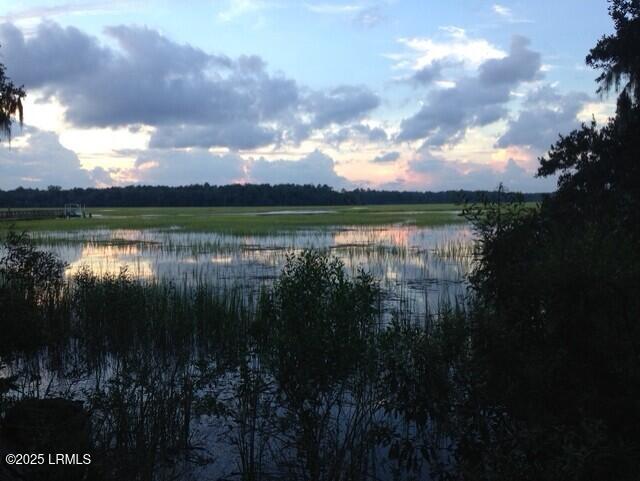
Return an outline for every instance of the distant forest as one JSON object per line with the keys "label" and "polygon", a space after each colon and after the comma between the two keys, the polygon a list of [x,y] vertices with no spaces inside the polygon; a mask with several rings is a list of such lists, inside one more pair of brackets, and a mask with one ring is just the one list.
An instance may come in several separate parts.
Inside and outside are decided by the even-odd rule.
{"label": "distant forest", "polygon": [[[400,204],[477,202],[484,199],[495,200],[498,195],[497,191],[470,191],[464,190],[436,192],[426,192],[392,191],[361,189],[336,191],[328,185],[266,184],[238,184],[218,186],[205,183],[178,187],[137,185],[124,187],[63,189],[57,186],[51,186],[46,189],[27,189],[20,187],[14,190],[4,191],[0,190],[0,207],[59,207],[68,203],[77,203],[92,207],[112,206],[117,207],[200,206],[284,206],[329,205]],[[524,201],[541,201],[543,194],[524,194]]]}

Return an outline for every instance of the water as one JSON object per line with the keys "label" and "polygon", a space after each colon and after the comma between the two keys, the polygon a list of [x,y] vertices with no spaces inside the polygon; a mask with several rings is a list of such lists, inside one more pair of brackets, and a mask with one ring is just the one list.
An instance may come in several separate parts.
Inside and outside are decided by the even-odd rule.
{"label": "water", "polygon": [[324,250],[341,259],[352,275],[362,268],[380,281],[387,307],[400,307],[420,318],[428,309],[435,313],[442,302],[453,303],[466,293],[466,277],[472,265],[472,232],[468,225],[455,224],[435,227],[418,227],[407,225],[321,228],[260,235],[236,235],[216,233],[189,233],[176,231],[124,230],[98,230],[74,232],[47,232],[36,237],[44,248],[55,253],[68,263],[67,275],[71,276],[85,266],[97,273],[118,273],[125,267],[137,278],[145,279],[160,278],[184,282],[203,281],[220,285],[239,286],[246,292],[254,292],[277,277],[288,255],[310,248]]}
{"label": "water", "polygon": [[[419,424],[393,400],[397,382],[391,382],[383,360],[390,356],[411,359],[410,347],[415,333],[410,331],[384,346],[374,340],[356,361],[347,359],[341,364],[325,354],[337,338],[315,351],[316,339],[289,338],[268,346],[252,343],[215,348],[210,351],[166,352],[151,347],[115,352],[100,346],[83,346],[83,339],[77,339],[61,350],[46,350],[0,363],[0,377],[17,374],[18,390],[9,397],[62,397],[82,400],[92,415],[92,441],[112,459],[117,459],[115,480],[151,462],[153,478],[146,478],[139,473],[129,479],[340,479],[428,479],[433,466],[421,459],[412,469],[401,468],[392,454],[394,443],[428,444],[446,463],[450,441],[438,435],[431,421]],[[38,233],[34,236],[42,248],[58,254],[67,264],[66,277],[87,268],[98,274],[117,274],[124,268],[139,280],[165,279],[180,285],[202,283],[224,287],[238,287],[248,295],[275,281],[288,256],[314,247],[339,258],[352,276],[362,268],[379,281],[383,296],[383,310],[387,319],[395,315],[415,322],[466,296],[466,276],[472,266],[472,233],[469,226],[457,224],[437,227],[417,227],[409,225],[321,228],[261,235],[240,235],[141,230],[104,230]],[[398,363],[395,379],[405,383],[403,392],[412,392],[420,369]],[[302,356],[290,357],[303,344]],[[316,377],[311,383],[305,373],[313,372]]]}

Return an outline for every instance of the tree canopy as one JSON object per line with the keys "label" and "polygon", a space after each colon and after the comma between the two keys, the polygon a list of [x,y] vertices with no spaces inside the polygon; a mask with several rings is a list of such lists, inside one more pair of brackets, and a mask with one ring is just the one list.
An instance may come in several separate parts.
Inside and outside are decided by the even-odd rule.
{"label": "tree canopy", "polygon": [[539,176],[559,175],[557,192],[554,196],[555,200],[546,202],[549,208],[592,220],[592,224],[629,231],[635,229],[637,236],[640,219],[640,125],[640,0],[610,0],[609,11],[614,23],[615,33],[601,38],[585,60],[587,64],[603,72],[597,79],[599,84],[598,92],[605,93],[613,89],[619,92],[615,117],[599,128],[595,121],[562,137],[540,161]]}
{"label": "tree canopy", "polygon": [[624,82],[622,89],[636,101],[640,101],[640,50],[638,46],[640,42],[640,0],[610,0],[609,14],[614,21],[615,33],[611,35],[606,35],[601,38],[586,58],[586,63],[592,67],[603,71],[597,79],[599,84],[598,93],[606,93],[612,88],[619,90],[622,82]]}
{"label": "tree canopy", "polygon": [[4,65],[0,63],[0,140],[4,138],[11,139],[13,120],[16,116],[21,126],[23,122],[23,107],[22,100],[27,95],[22,87],[16,87],[6,74],[6,69]]}
{"label": "tree canopy", "polygon": [[610,10],[616,33],[602,37],[587,58],[587,64],[601,71],[598,90],[602,94],[614,89],[619,92],[615,116],[603,125],[592,122],[562,137],[540,161],[538,176],[558,175],[557,191],[543,200],[540,209],[529,210],[516,203],[489,203],[469,208],[466,212],[479,234],[477,267],[471,278],[475,304],[468,318],[474,378],[471,397],[479,406],[476,420],[486,423],[486,431],[469,429],[462,434],[462,468],[474,474],[468,479],[526,479],[545,480],[636,479],[640,468],[640,366],[640,299],[640,96],[640,0],[610,0]]}
{"label": "tree canopy", "polygon": [[[465,200],[472,202],[485,198],[495,199],[497,194],[489,191],[453,191],[433,192],[387,191],[364,189],[344,190],[338,191],[326,185],[271,184],[238,184],[217,186],[204,183],[184,186],[149,186],[143,185],[103,188],[84,188],[63,189],[58,186],[50,186],[46,189],[31,189],[19,188],[8,191],[0,191],[0,207],[59,207],[67,203],[80,203],[92,207],[110,206],[114,207],[209,206],[257,206],[400,204],[441,203],[456,203]],[[524,194],[526,201],[540,201],[542,194]]]}

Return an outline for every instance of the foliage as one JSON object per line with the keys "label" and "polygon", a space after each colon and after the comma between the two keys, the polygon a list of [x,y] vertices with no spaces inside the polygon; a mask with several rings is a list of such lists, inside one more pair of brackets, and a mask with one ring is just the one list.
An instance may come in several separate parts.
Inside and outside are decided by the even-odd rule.
{"label": "foliage", "polygon": [[38,250],[26,233],[18,233],[11,231],[7,234],[3,247],[4,253],[0,260],[0,325],[4,333],[0,342],[0,352],[14,348],[24,348],[38,344],[40,335],[47,332],[53,335],[61,323],[65,323],[65,310],[62,301],[64,263],[51,253]]}
{"label": "foliage", "polygon": [[498,201],[467,206],[463,213],[476,227],[476,267],[470,279],[473,294],[470,309],[465,315],[470,345],[466,367],[474,375],[458,377],[451,383],[468,393],[463,399],[448,395],[456,407],[452,432],[456,444],[457,475],[463,479],[529,479],[534,480],[635,479],[640,466],[638,461],[640,414],[640,371],[638,367],[640,348],[640,302],[636,294],[640,288],[640,167],[640,110],[638,100],[640,2],[612,0],[610,8],[617,34],[603,38],[588,56],[587,63],[602,70],[600,92],[617,87],[622,78],[628,80],[618,100],[616,117],[600,128],[593,122],[561,138],[540,161],[539,176],[558,175],[558,191],[544,199],[539,209],[526,209],[516,196],[501,195]]}
{"label": "foliage", "polygon": [[554,202],[547,201],[546,206],[563,216],[574,214],[577,220],[594,221],[606,229],[632,231],[634,225],[638,227],[640,216],[640,195],[637,188],[640,182],[640,165],[637,160],[640,156],[640,140],[637,135],[640,130],[640,107],[632,103],[627,93],[623,91],[618,100],[616,116],[599,129],[593,121],[590,126],[585,126],[560,139],[551,149],[547,156],[540,159],[539,177],[559,174],[558,189],[554,196]]}
{"label": "foliage", "polygon": [[623,91],[640,103],[640,54],[637,49],[640,44],[640,0],[610,0],[609,12],[614,23],[615,33],[611,35],[604,35],[590,52],[586,59],[588,65],[603,71],[597,79],[600,85],[598,89],[599,94],[614,88],[617,92],[622,81],[626,81]]}
{"label": "foliage", "polygon": [[370,275],[361,271],[353,278],[346,274],[342,261],[315,250],[307,250],[297,255],[290,255],[274,287],[262,295],[254,332],[257,342],[256,352],[264,362],[265,373],[260,378],[273,377],[277,386],[272,398],[278,399],[280,408],[272,412],[273,432],[296,448],[293,452],[277,455],[277,462],[287,474],[287,479],[312,479],[316,480],[363,479],[368,471],[367,454],[374,444],[370,432],[374,423],[371,405],[375,405],[375,387],[376,359],[374,353],[375,336],[378,328],[378,286]]}
{"label": "foliage", "polygon": [[[342,190],[337,191],[327,185],[267,184],[252,184],[212,185],[206,183],[173,187],[140,185],[120,187],[61,189],[51,185],[46,189],[37,189],[20,187],[9,191],[0,191],[0,205],[10,207],[59,207],[67,203],[79,203],[92,207],[149,207],[212,206],[228,207],[233,206],[272,206],[361,205],[421,204],[430,203],[444,204],[459,202],[463,199],[476,200],[483,196],[492,197],[495,193],[480,191],[413,192],[399,191],[383,191],[367,189]],[[527,194],[527,200],[538,200],[541,195]]]}
{"label": "foliage", "polygon": [[92,389],[86,389],[87,401],[92,412],[93,426],[92,438],[93,450],[92,467],[94,479],[124,479],[135,480],[180,479],[183,461],[192,441],[190,426],[193,394],[190,366],[176,359],[164,359],[142,350],[130,352],[111,365],[115,375],[104,379],[98,376]]}
{"label": "foliage", "polygon": [[60,261],[54,254],[36,249],[33,242],[25,232],[19,233],[11,230],[6,237],[4,245],[5,253],[0,260],[0,272],[6,280],[19,282],[24,288],[26,295],[35,297],[39,302],[44,297],[53,293],[60,287],[65,266],[64,262]]}
{"label": "foliage", "polygon": [[[390,476],[405,479],[482,480],[547,480],[636,479],[640,468],[640,297],[639,174],[640,108],[637,104],[638,42],[628,43],[637,33],[638,1],[611,1],[617,35],[604,38],[592,52],[590,64],[605,68],[604,89],[625,76],[631,80],[619,97],[616,117],[600,128],[594,123],[562,137],[541,162],[539,176],[559,175],[557,191],[533,210],[500,188],[490,200],[466,207],[463,214],[474,224],[478,238],[468,306],[448,310],[422,327],[401,318],[381,327],[377,284],[366,272],[349,277],[342,262],[312,250],[291,257],[273,288],[264,290],[253,318],[235,300],[221,300],[204,285],[181,291],[174,286],[136,282],[127,275],[99,277],[82,271],[67,290],[59,288],[60,267],[55,259],[35,250],[24,235],[11,237],[0,270],[3,334],[22,322],[22,316],[8,317],[23,300],[35,312],[51,298],[76,323],[78,338],[120,355],[103,371],[116,371],[116,377],[106,388],[99,385],[90,396],[102,425],[97,441],[107,452],[113,445],[119,459],[142,460],[136,476],[150,479],[177,448],[189,446],[192,386],[187,364],[165,355],[175,346],[190,346],[194,333],[218,343],[231,342],[235,363],[203,358],[199,387],[222,384],[207,403],[210,419],[226,415],[239,458],[239,479],[375,479],[380,474],[368,461],[385,457],[394,463]],[[45,324],[35,323],[32,332],[46,332]],[[223,383],[230,378],[238,380],[230,386]]]}
{"label": "foliage", "polygon": [[362,271],[353,280],[346,274],[343,263],[338,258],[329,258],[326,254],[313,250],[306,250],[298,256],[290,255],[272,292],[263,295],[256,332],[263,344],[271,349],[267,356],[272,361],[277,378],[304,391],[324,389],[350,373],[361,358],[374,331],[377,314],[377,287],[370,275]]}
{"label": "foliage", "polygon": [[128,352],[133,349],[154,349],[165,352],[183,352],[188,348],[200,344],[204,347],[214,344],[221,349],[228,347],[233,350],[245,330],[246,316],[244,301],[235,289],[219,290],[212,286],[200,283],[191,286],[183,285],[178,287],[172,282],[160,280],[146,282],[135,278],[124,268],[117,274],[97,275],[85,267],[77,272],[71,280],[69,295],[74,321],[70,335],[81,338],[94,352]]}
{"label": "foliage", "polygon": [[464,212],[475,225],[478,237],[476,268],[471,278],[474,295],[473,309],[469,312],[469,332],[472,342],[471,359],[477,370],[475,379],[467,386],[480,406],[471,414],[474,422],[458,432],[460,471],[472,479],[635,479],[639,469],[640,383],[639,355],[640,351],[640,302],[636,294],[640,288],[640,189],[640,107],[632,101],[637,92],[639,42],[630,40],[639,36],[638,1],[611,1],[611,8],[617,34],[601,40],[589,57],[589,63],[606,71],[600,79],[605,90],[625,75],[630,81],[619,97],[616,116],[600,129],[594,122],[562,137],[540,161],[539,176],[558,175],[558,191],[543,200],[539,210],[527,210],[516,200],[472,206]]}
{"label": "foliage", "polygon": [[3,136],[10,139],[12,131],[13,119],[17,114],[20,125],[23,123],[23,109],[22,100],[26,95],[23,87],[16,87],[12,81],[6,75],[6,69],[4,65],[0,63],[0,140]]}
{"label": "foliage", "polygon": [[429,329],[408,322],[404,319],[396,319],[380,333],[379,345],[382,367],[380,371],[381,405],[388,419],[398,420],[396,427],[392,421],[380,435],[381,445],[387,447],[389,459],[403,472],[420,480],[427,472],[432,479],[447,479],[456,472],[454,435],[469,431],[464,427],[460,427],[465,410],[464,405],[468,402],[466,389],[474,377],[475,368],[470,361],[468,320],[464,313],[462,305],[441,312],[441,319]]}

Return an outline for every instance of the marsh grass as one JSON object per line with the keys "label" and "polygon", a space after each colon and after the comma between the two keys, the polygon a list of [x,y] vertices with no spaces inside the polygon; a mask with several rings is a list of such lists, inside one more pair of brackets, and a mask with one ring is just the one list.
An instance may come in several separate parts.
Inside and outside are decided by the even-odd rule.
{"label": "marsh grass", "polygon": [[[410,224],[418,226],[443,225],[462,221],[458,215],[460,207],[453,204],[420,204],[416,205],[348,206],[296,207],[268,207],[155,208],[97,208],[89,209],[93,217],[84,219],[57,219],[27,220],[15,222],[16,228],[31,231],[70,231],[94,229],[135,229],[178,230],[188,232],[220,232],[238,234],[262,234],[311,228],[323,228],[344,225],[369,225]],[[8,230],[12,224],[0,221],[0,230]],[[308,214],[307,211],[322,211],[323,213]],[[263,215],[276,212],[284,212],[280,215]]]}
{"label": "marsh grass", "polygon": [[454,298],[465,294],[465,275],[471,267],[472,259],[464,256],[464,250],[471,242],[467,226],[461,225],[425,228],[405,225],[401,226],[347,226],[322,229],[317,228],[258,235],[235,235],[218,233],[140,230],[131,229],[60,232],[39,232],[31,235],[34,243],[56,254],[69,263],[64,273],[69,278],[86,269],[97,275],[118,275],[123,267],[131,277],[150,283],[158,281],[196,286],[206,284],[217,289],[239,289],[246,295],[257,296],[261,288],[274,282],[285,264],[288,253],[298,254],[309,248],[328,253],[342,260],[349,274],[355,276],[359,267],[364,266],[379,280],[384,291],[385,310],[390,311],[398,298],[411,303],[414,316],[421,317],[428,308],[437,309],[436,300],[444,294]]}
{"label": "marsh grass", "polygon": [[[415,302],[402,293],[391,301],[397,308],[386,310],[383,283],[366,271],[351,270],[346,262],[334,256],[335,249],[276,251],[285,257],[284,267],[275,280],[252,290],[210,282],[210,278],[140,278],[127,271],[97,273],[85,267],[65,277],[62,269],[55,270],[55,294],[32,326],[31,345],[21,346],[8,339],[3,357],[6,366],[1,376],[15,383],[1,398],[5,410],[25,398],[59,397],[82,400],[92,419],[93,479],[179,479],[198,478],[262,480],[273,479],[355,480],[389,478],[389,472],[402,479],[422,478],[442,464],[449,465],[451,443],[444,434],[444,399],[431,398],[433,392],[416,386],[438,386],[438,393],[450,394],[450,349],[436,346],[435,335],[443,330],[444,319],[456,310],[447,300],[437,303],[446,312],[414,316]],[[346,246],[347,255],[359,256],[372,246],[365,242]],[[382,248],[371,253],[392,263],[398,251]],[[8,315],[3,322],[20,326],[21,318]],[[40,252],[26,237],[24,252]],[[429,403],[423,412],[415,411],[426,395]],[[39,296],[21,297],[22,302],[32,305]],[[425,346],[437,352],[425,358]],[[410,249],[399,247],[408,256],[416,254]],[[426,367],[420,363],[445,363]]]}

